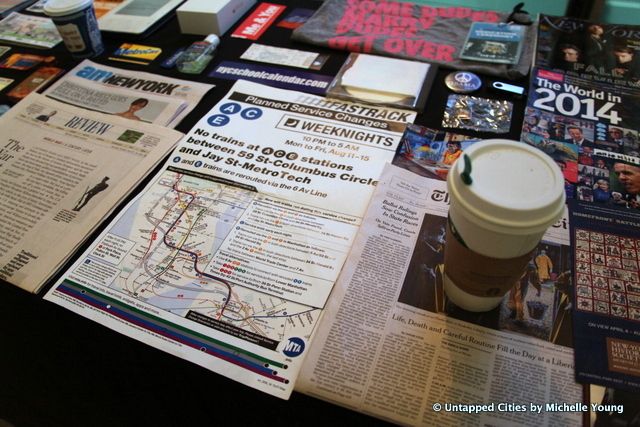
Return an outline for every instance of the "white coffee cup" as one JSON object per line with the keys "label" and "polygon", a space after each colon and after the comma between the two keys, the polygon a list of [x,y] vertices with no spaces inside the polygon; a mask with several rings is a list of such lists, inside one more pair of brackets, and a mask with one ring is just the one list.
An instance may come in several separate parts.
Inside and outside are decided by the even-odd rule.
{"label": "white coffee cup", "polygon": [[45,4],[43,10],[53,21],[62,38],[65,45],[74,58],[88,58],[96,56],[103,52],[104,48],[93,4],[93,0],[48,0]]}
{"label": "white coffee cup", "polygon": [[447,183],[450,199],[448,230],[445,251],[445,266],[444,289],[450,300],[461,308],[472,311],[486,311],[496,307],[522,274],[531,258],[531,253],[541,240],[546,230],[563,215],[565,202],[564,178],[558,166],[548,155],[522,142],[496,139],[478,142],[465,151],[463,156],[454,165],[448,175]]}

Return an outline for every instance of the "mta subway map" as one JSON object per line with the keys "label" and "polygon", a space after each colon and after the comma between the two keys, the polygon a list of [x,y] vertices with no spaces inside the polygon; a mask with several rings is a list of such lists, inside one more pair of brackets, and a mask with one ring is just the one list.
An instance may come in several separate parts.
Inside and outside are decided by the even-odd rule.
{"label": "mta subway map", "polygon": [[[113,226],[91,253],[86,265],[73,271],[75,275],[96,278],[96,270],[104,270],[104,284],[110,288],[160,309],[227,332],[233,330],[261,337],[274,349],[277,343],[290,336],[309,336],[321,310],[233,283],[234,272],[244,272],[241,255],[233,260],[228,255],[224,261],[215,259],[226,237],[243,223],[242,219],[261,196],[256,192],[173,171],[165,171]],[[237,248],[252,251],[256,250],[255,246]]]}

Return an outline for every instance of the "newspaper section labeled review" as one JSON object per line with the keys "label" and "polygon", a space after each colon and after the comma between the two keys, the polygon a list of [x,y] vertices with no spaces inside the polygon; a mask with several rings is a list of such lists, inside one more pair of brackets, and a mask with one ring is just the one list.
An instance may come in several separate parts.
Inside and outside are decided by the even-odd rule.
{"label": "newspaper section labeled review", "polygon": [[122,117],[156,124],[173,128],[193,109],[207,92],[215,86],[206,84],[170,78],[153,74],[116,68],[85,60],[51,86],[45,93],[48,97],[80,107]]}
{"label": "newspaper section labeled review", "polygon": [[46,298],[121,332],[251,386],[283,398],[289,397],[313,332],[340,271],[384,164],[392,159],[406,124],[416,118],[413,112],[353,104],[241,81],[185,136],[164,167],[136,199],[132,201],[49,293]]}
{"label": "newspaper section labeled review", "polygon": [[55,101],[33,93],[0,118],[3,131],[0,137],[0,251],[0,278],[30,291],[35,292],[125,195],[162,159],[182,136],[179,132],[89,111]]}
{"label": "newspaper section labeled review", "polygon": [[[500,307],[488,313],[467,313],[454,319],[456,308],[447,302],[442,290],[443,255],[448,198],[445,182],[422,177],[392,165],[387,165],[321,321],[297,383],[296,390],[381,418],[408,425],[546,425],[552,420],[562,425],[580,425],[581,413],[565,406],[581,402],[582,392],[573,377],[573,351],[560,338],[569,324],[567,289],[562,287],[562,279],[543,281],[539,289],[534,281],[520,284],[506,297]],[[568,265],[568,230],[565,218],[548,231],[542,244],[562,269]],[[526,306],[524,313],[520,312],[518,297]],[[469,418],[470,412],[478,412],[477,417]]]}

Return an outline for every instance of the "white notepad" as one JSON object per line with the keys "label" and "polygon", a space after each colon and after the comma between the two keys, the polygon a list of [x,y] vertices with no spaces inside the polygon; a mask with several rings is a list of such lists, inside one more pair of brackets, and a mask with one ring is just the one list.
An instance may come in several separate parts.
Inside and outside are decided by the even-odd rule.
{"label": "white notepad", "polygon": [[417,97],[420,92],[430,66],[429,64],[406,60],[363,54],[359,54],[353,65],[343,74],[341,83],[343,87],[384,93]]}

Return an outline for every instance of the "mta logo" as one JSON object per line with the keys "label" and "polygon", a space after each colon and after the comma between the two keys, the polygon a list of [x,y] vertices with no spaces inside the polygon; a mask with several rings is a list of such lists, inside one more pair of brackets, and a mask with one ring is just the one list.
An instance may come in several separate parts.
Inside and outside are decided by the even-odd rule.
{"label": "mta logo", "polygon": [[303,353],[305,348],[305,344],[302,339],[297,337],[290,338],[283,351],[284,354],[289,357],[296,357]]}

